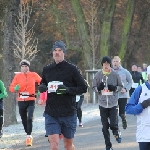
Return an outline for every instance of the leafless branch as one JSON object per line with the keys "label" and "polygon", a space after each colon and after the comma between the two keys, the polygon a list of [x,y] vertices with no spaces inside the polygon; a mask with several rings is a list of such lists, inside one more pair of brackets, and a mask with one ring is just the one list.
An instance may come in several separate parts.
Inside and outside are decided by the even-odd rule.
{"label": "leafless branch", "polygon": [[94,69],[99,62],[97,62],[96,56],[97,58],[97,53],[98,49],[97,51],[98,44],[100,37],[100,35],[98,35],[98,28],[99,30],[98,21],[98,10],[100,3],[99,1],[95,0],[90,0],[86,1],[86,6],[85,8],[86,12],[85,10],[86,21],[88,22],[90,33],[90,39],[89,41],[92,48],[92,57],[93,63],[92,61],[93,69]]}
{"label": "leafless branch", "polygon": [[34,59],[39,50],[37,50],[38,39],[35,37],[35,33],[33,29],[35,25],[35,24],[29,29],[28,30],[28,25],[32,11],[32,7],[27,3],[23,4],[20,4],[20,7],[17,19],[16,20],[15,28],[14,35],[15,33],[15,38],[13,42],[13,43],[15,46],[14,53],[16,58],[23,59],[28,59],[30,61]]}

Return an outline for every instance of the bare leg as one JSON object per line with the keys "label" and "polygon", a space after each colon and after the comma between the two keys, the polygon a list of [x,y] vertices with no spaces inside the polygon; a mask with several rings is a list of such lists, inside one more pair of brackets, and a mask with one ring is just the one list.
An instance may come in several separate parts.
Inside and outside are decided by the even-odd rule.
{"label": "bare leg", "polygon": [[48,137],[50,144],[50,150],[59,150],[59,134],[55,134],[53,135],[49,135]]}
{"label": "bare leg", "polygon": [[64,146],[65,150],[75,150],[75,146],[73,144],[73,137],[72,139],[68,139],[64,137],[63,140],[64,138]]}

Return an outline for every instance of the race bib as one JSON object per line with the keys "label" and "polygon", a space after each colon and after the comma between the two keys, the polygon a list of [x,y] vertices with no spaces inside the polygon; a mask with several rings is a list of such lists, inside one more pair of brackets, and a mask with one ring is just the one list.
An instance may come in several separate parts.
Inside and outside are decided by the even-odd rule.
{"label": "race bib", "polygon": [[49,82],[48,85],[48,93],[55,92],[56,92],[56,91],[58,87],[58,85],[63,85],[63,82],[57,81],[51,81],[53,82]]}
{"label": "race bib", "polygon": [[29,92],[20,92],[20,96],[18,97],[23,98],[28,98],[29,96]]}
{"label": "race bib", "polygon": [[80,99],[80,95],[76,95],[76,101],[77,103]]}
{"label": "race bib", "polygon": [[113,92],[109,92],[104,91],[100,92],[103,94],[101,95],[113,95]]}
{"label": "race bib", "polygon": [[137,83],[132,83],[132,88],[137,88],[139,84]]}

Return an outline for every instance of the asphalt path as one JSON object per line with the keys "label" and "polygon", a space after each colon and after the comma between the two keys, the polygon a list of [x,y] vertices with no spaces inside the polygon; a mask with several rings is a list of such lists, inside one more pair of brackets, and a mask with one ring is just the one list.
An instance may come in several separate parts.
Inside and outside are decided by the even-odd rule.
{"label": "asphalt path", "polygon": [[[96,120],[90,121],[86,123],[85,123],[83,128],[79,127],[77,127],[77,131],[75,135],[74,143],[76,148],[76,150],[105,150],[104,138],[103,138],[101,122],[100,119],[98,119]],[[138,144],[136,141],[135,135],[136,133],[136,116],[131,115],[127,115],[128,125],[128,127],[125,131],[122,127],[121,122],[119,124],[122,137],[122,142],[118,144],[113,136],[111,130],[110,132],[111,136],[111,140],[113,147],[114,150],[138,150]],[[33,146],[31,147],[27,147],[26,148],[25,143],[21,143],[18,145],[13,146],[8,150],[50,150],[49,144],[47,138],[43,136],[45,135],[41,135],[33,139]],[[63,140],[60,140],[60,146],[59,150],[64,150],[63,145]]]}

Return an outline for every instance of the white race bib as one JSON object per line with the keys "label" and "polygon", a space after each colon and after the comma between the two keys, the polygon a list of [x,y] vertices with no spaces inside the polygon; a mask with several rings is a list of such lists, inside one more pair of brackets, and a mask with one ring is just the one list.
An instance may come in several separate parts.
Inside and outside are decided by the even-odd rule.
{"label": "white race bib", "polygon": [[18,97],[23,98],[28,98],[29,96],[29,92],[20,92],[20,96]]}
{"label": "white race bib", "polygon": [[80,95],[76,95],[76,101],[77,103],[80,99]]}
{"label": "white race bib", "polygon": [[132,88],[137,88],[139,84],[137,83],[132,83]]}
{"label": "white race bib", "polygon": [[101,90],[102,95],[113,95],[113,92],[110,92],[108,89],[108,87],[105,87],[104,90]]}
{"label": "white race bib", "polygon": [[63,85],[63,82],[57,81],[51,81],[53,82],[49,82],[48,85],[48,93],[55,92],[56,92],[56,91],[58,87],[58,85]]}
{"label": "white race bib", "polygon": [[101,91],[102,93],[102,95],[113,95],[113,92],[109,92]]}

